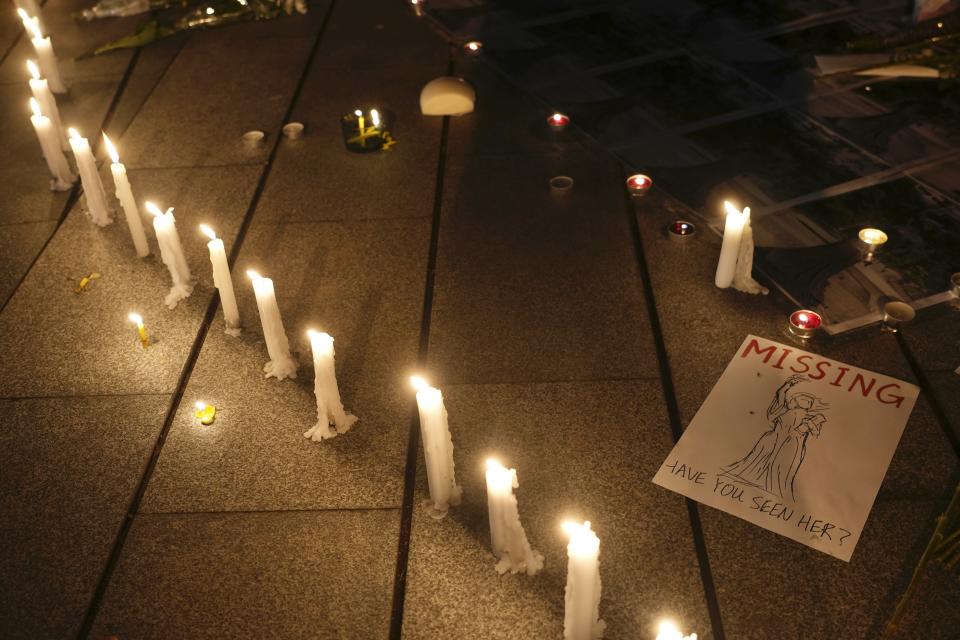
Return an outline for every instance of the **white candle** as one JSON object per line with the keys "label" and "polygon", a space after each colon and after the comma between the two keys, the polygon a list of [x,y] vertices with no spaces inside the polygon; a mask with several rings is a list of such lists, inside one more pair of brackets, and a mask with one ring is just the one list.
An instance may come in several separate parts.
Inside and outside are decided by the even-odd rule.
{"label": "white candle", "polygon": [[31,122],[37,134],[45,160],[52,177],[51,186],[52,190],[67,190],[71,187],[76,178],[72,175],[66,158],[62,152],[57,134],[50,119],[42,114],[36,98],[30,98],[30,104],[32,112]]}
{"label": "white candle", "polygon": [[118,152],[107,135],[103,133],[104,142],[112,162],[111,169],[115,186],[115,195],[122,206],[138,257],[143,258],[150,253],[139,210],[136,204],[125,167],[119,160]]}
{"label": "white candle", "polygon": [[695,632],[687,636],[683,635],[672,621],[665,620],[660,622],[658,629],[658,634],[655,640],[697,640],[698,636]]}
{"label": "white candle", "polygon": [[51,119],[59,139],[59,146],[65,151],[70,148],[64,131],[55,97],[50,90],[48,81],[40,76],[39,67],[31,60],[27,60],[26,65],[31,76],[29,83],[32,94],[41,106],[41,110]]}
{"label": "white candle", "polygon": [[727,288],[733,283],[742,235],[743,226],[749,215],[749,207],[742,212],[738,210],[729,202],[724,202],[724,206],[727,213],[721,250],[715,277],[715,285],[720,288]]}
{"label": "white candle", "polygon": [[154,216],[153,223],[163,263],[167,266],[172,278],[172,286],[164,301],[167,306],[171,309],[175,308],[180,300],[187,298],[191,294],[193,289],[192,276],[188,267],[176,227],[172,206],[164,212],[152,202],[146,202],[145,207]]}
{"label": "white candle", "polygon": [[275,377],[281,380],[287,377],[296,378],[296,362],[290,352],[288,340],[283,325],[276,299],[272,279],[261,277],[257,272],[248,270],[247,274],[252,280],[265,340],[270,359],[263,368],[267,377]]}
{"label": "white candle", "polygon": [[28,23],[30,21],[34,22],[37,26],[41,33],[46,33],[45,27],[42,21],[40,8],[34,0],[15,0],[14,4],[18,7],[17,12],[22,21],[27,32],[31,33]]}
{"label": "white candle", "polygon": [[750,208],[746,207],[741,214],[743,218],[740,243],[737,255],[737,259],[732,286],[736,289],[746,293],[767,295],[770,291],[752,278],[752,274],[754,250],[754,245],[750,215]]}
{"label": "white candle", "polygon": [[35,50],[41,73],[49,82],[51,90],[56,93],[66,93],[67,90],[61,78],[58,62],[49,37],[43,37],[37,22],[32,19],[23,21],[32,36],[31,41]]}
{"label": "white candle", "polygon": [[235,337],[239,336],[241,330],[239,312],[232,282],[232,278],[226,255],[223,241],[217,238],[215,233],[209,226],[201,224],[200,229],[210,240],[207,244],[213,269],[213,278],[215,287],[219,290],[221,304],[223,309],[226,327],[225,332]]}
{"label": "white candle", "polygon": [[[308,330],[312,353],[315,373],[315,391],[318,418],[316,425],[304,433],[304,437],[319,441],[347,432],[357,420],[357,417],[345,411],[341,399],[335,374],[333,337],[326,333]],[[337,428],[335,432],[330,427],[331,423]]]}
{"label": "white candle", "polygon": [[519,518],[518,505],[513,489],[518,488],[517,474],[515,469],[505,469],[497,460],[487,459],[486,481],[488,504],[488,512],[493,552],[497,559],[496,569],[501,575],[508,570],[514,573],[521,571],[534,576],[543,566],[543,556],[531,548]]}
{"label": "white candle", "polygon": [[453,454],[453,446],[448,424],[448,417],[440,390],[429,386],[421,377],[413,376],[410,380],[415,389],[420,421],[420,427],[427,473],[430,501],[427,508],[432,517],[439,519],[445,516],[450,505],[459,505],[463,490],[456,484]]}
{"label": "white candle", "polygon": [[94,223],[100,226],[106,226],[112,222],[103,187],[89,142],[84,138],[73,128],[69,128],[68,133],[70,137],[70,142],[80,175],[89,215]]}
{"label": "white candle", "polygon": [[603,636],[605,624],[599,617],[599,605],[601,594],[601,583],[599,571],[599,539],[591,529],[589,521],[585,521],[581,526],[571,522],[564,523],[563,528],[571,538],[567,547],[568,557],[568,570],[565,596],[564,640],[594,640]]}

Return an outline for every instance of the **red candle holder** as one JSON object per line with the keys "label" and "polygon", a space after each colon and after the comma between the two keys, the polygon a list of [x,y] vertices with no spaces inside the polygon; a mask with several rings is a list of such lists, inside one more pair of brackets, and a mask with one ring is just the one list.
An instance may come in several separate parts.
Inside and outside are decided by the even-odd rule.
{"label": "red candle holder", "polygon": [[648,176],[641,174],[636,174],[629,177],[626,181],[626,185],[631,196],[636,197],[641,197],[645,196],[653,185],[653,180]]}
{"label": "red candle holder", "polygon": [[477,57],[482,53],[483,45],[480,41],[471,41],[466,43],[463,47],[465,54],[469,57]]}
{"label": "red candle holder", "polygon": [[558,112],[553,114],[547,118],[548,125],[552,131],[558,133],[564,131],[570,123],[570,118],[564,114]]}
{"label": "red candle holder", "polygon": [[822,317],[817,313],[810,310],[803,309],[793,312],[789,317],[789,322],[788,329],[791,334],[802,339],[810,339],[822,325]]}
{"label": "red candle holder", "polygon": [[667,228],[669,236],[672,240],[682,240],[687,238],[696,233],[696,228],[694,224],[688,221],[682,220],[676,220],[669,224]]}

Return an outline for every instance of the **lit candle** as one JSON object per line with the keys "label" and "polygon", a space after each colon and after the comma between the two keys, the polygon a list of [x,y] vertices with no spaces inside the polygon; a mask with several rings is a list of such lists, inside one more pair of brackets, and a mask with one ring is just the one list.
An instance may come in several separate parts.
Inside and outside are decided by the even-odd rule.
{"label": "lit candle", "polygon": [[563,523],[563,529],[571,537],[567,548],[568,556],[568,570],[565,595],[564,640],[594,640],[603,636],[605,624],[599,617],[599,605],[601,594],[601,583],[599,571],[599,539],[591,529],[589,520],[580,525],[572,522]]}
{"label": "lit candle", "polygon": [[660,622],[658,629],[658,634],[655,640],[697,640],[698,637],[696,633],[685,636],[679,630],[673,622],[668,620],[665,620]]}
{"label": "lit candle", "polygon": [[197,401],[195,404],[195,417],[204,425],[209,425],[214,422],[216,414],[216,410],[215,406],[206,403],[202,401]]}
{"label": "lit candle", "polygon": [[361,110],[358,109],[354,112],[358,119],[358,123],[359,135],[362,143],[365,136],[365,120],[363,114]]}
{"label": "lit candle", "polygon": [[820,327],[822,323],[822,317],[814,311],[803,309],[793,312],[789,317],[789,324],[788,329],[791,334],[802,339],[810,339]]}
{"label": "lit candle", "polygon": [[130,313],[128,317],[130,321],[136,324],[139,338],[142,348],[146,349],[149,345],[149,340],[147,331],[143,322],[142,316],[136,313]]}
{"label": "lit candle", "polygon": [[495,567],[498,573],[502,574],[509,570],[512,574],[522,571],[534,576],[543,566],[543,556],[531,548],[519,518],[518,505],[513,489],[519,486],[515,469],[505,469],[497,460],[487,459],[486,481],[488,504],[488,514],[493,552],[498,561]]}
{"label": "lit candle", "polygon": [[696,233],[696,227],[690,222],[683,220],[676,220],[668,225],[668,231],[671,239],[683,239],[691,236]]}
{"label": "lit candle", "polygon": [[653,182],[651,178],[642,174],[636,174],[629,177],[626,182],[628,191],[632,197],[640,197],[645,196],[652,186]]}
{"label": "lit candle", "polygon": [[452,437],[449,430],[447,412],[444,405],[441,390],[429,386],[420,376],[414,376],[409,380],[415,389],[420,421],[420,427],[427,473],[430,500],[428,504],[428,511],[432,517],[439,519],[445,516],[450,505],[459,505],[463,490],[456,484]]}
{"label": "lit candle", "polygon": [[261,277],[256,271],[248,270],[247,274],[252,281],[265,340],[270,360],[263,367],[267,377],[275,377],[280,380],[287,377],[296,378],[297,364],[290,352],[288,340],[283,325],[276,299],[272,279]]}
{"label": "lit candle", "polygon": [[467,56],[472,57],[479,56],[482,51],[483,46],[481,42],[477,41],[469,41],[464,46],[464,50]]}
{"label": "lit candle", "polygon": [[36,24],[41,33],[46,32],[45,27],[41,19],[41,13],[40,8],[34,0],[15,0],[15,3],[18,7],[17,12],[23,23],[25,28],[29,34],[31,32],[27,22],[32,22]]}
{"label": "lit candle", "polygon": [[64,152],[70,148],[62,124],[55,97],[51,91],[47,80],[40,77],[39,67],[31,60],[27,60],[26,65],[31,77],[29,81],[29,86],[34,97],[41,106],[41,110],[48,115],[53,124],[59,140],[58,144]]}
{"label": "lit candle", "polygon": [[864,255],[864,260],[868,262],[872,261],[876,252],[888,241],[888,236],[884,231],[874,228],[864,228],[859,231],[858,235],[861,251]]}
{"label": "lit candle", "polygon": [[[317,405],[317,424],[304,433],[304,437],[317,441],[331,438],[348,431],[357,420],[357,417],[345,411],[341,400],[335,373],[333,338],[327,333],[308,330],[307,333],[310,340],[315,373],[315,393]],[[330,428],[331,423],[336,427],[336,432]]]}
{"label": "lit candle", "polygon": [[379,130],[381,121],[379,113],[377,109],[370,109],[371,122],[374,129]]}
{"label": "lit candle", "polygon": [[68,128],[69,142],[73,151],[80,175],[88,211],[92,221],[99,226],[106,226],[112,222],[104,190],[90,145],[86,138],[81,137],[76,129]]}
{"label": "lit candle", "polygon": [[729,202],[725,200],[724,205],[726,216],[724,232],[718,265],[715,277],[715,285],[719,288],[728,288],[733,282],[735,274],[744,225],[749,215],[749,206],[741,212]]}
{"label": "lit candle", "polygon": [[555,132],[562,132],[567,127],[570,122],[570,117],[560,113],[555,113],[547,118],[549,127]]}
{"label": "lit candle", "polygon": [[36,98],[30,98],[30,106],[32,111],[31,122],[36,132],[42,152],[52,177],[51,184],[51,189],[61,191],[70,189],[76,178],[71,172],[66,158],[61,148],[59,138],[50,119],[42,114]]}
{"label": "lit candle", "polygon": [[226,255],[223,240],[217,238],[215,232],[208,225],[200,224],[200,231],[210,238],[207,244],[213,269],[213,282],[219,292],[226,325],[226,333],[235,337],[240,335],[240,320],[238,307],[232,282],[232,278]]}
{"label": "lit candle", "polygon": [[61,78],[58,63],[49,37],[43,37],[42,33],[37,22],[33,19],[23,21],[32,36],[31,41],[35,50],[41,73],[49,82],[51,90],[56,93],[66,93],[67,90]]}
{"label": "lit candle", "polygon": [[412,6],[414,10],[415,16],[423,16],[423,4],[422,0],[410,0]]}
{"label": "lit candle", "polygon": [[107,135],[103,132],[103,137],[107,150],[112,162],[111,170],[115,186],[115,194],[122,206],[133,242],[138,256],[142,258],[150,253],[139,210],[136,204],[124,164],[119,162],[119,157],[116,149]]}
{"label": "lit candle", "polygon": [[187,298],[191,294],[193,289],[192,276],[188,267],[176,227],[172,207],[163,212],[156,204],[148,201],[145,205],[146,209],[154,216],[153,225],[160,249],[161,259],[170,272],[173,284],[164,301],[167,306],[171,309],[175,308],[180,300]]}

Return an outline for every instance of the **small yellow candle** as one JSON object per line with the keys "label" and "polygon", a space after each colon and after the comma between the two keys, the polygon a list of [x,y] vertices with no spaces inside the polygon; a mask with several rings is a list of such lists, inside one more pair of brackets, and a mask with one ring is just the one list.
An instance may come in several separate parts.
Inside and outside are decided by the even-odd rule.
{"label": "small yellow candle", "polygon": [[195,404],[196,411],[195,412],[195,417],[198,418],[203,425],[210,425],[215,421],[216,410],[215,406],[207,404],[202,401],[197,401]]}
{"label": "small yellow candle", "polygon": [[130,321],[136,324],[140,341],[143,348],[147,348],[149,345],[149,337],[141,316],[136,313],[130,313],[128,317]]}
{"label": "small yellow candle", "polygon": [[365,121],[361,110],[355,110],[355,114],[358,118],[358,125],[361,142],[365,139]]}
{"label": "small yellow candle", "polygon": [[370,113],[372,125],[374,129],[379,129],[381,121],[379,113],[377,109],[371,109]]}

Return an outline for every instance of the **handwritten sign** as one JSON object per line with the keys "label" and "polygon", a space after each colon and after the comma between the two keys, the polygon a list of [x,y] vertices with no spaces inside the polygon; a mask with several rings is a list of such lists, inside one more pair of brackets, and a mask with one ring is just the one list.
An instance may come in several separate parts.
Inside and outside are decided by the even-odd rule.
{"label": "handwritten sign", "polygon": [[844,560],[849,561],[918,395],[917,386],[758,337],[748,336],[652,481],[657,484]]}

